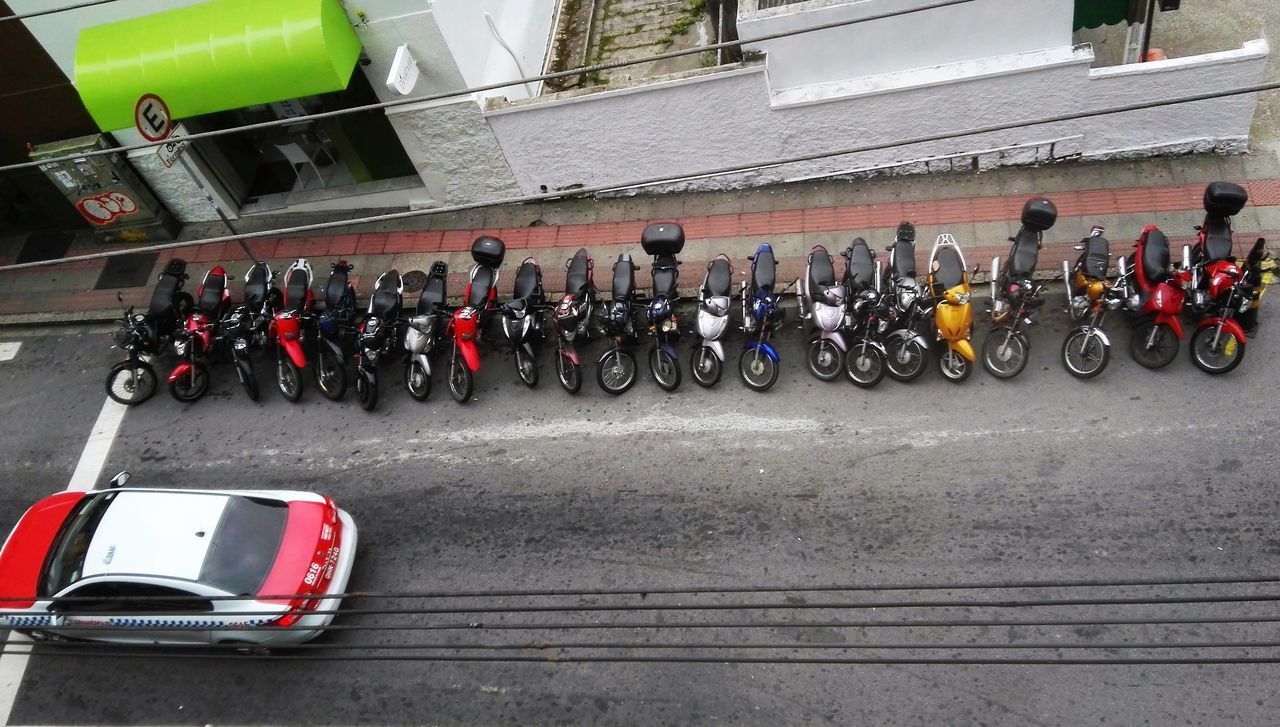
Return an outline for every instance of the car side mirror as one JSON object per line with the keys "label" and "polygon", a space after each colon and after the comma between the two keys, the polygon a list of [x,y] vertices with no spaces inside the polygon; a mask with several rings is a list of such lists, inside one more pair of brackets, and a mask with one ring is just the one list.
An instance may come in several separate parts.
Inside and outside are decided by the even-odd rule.
{"label": "car side mirror", "polygon": [[130,473],[127,471],[122,471],[117,474],[108,482],[107,487],[109,489],[114,489],[122,487],[127,483],[130,478]]}

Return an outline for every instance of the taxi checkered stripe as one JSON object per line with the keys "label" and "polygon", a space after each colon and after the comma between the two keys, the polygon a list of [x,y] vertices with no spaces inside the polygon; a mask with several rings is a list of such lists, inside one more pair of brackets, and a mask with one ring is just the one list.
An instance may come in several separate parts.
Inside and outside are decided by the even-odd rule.
{"label": "taxi checkered stripe", "polygon": [[49,616],[7,616],[3,618],[12,626],[17,627],[48,626],[51,620]]}
{"label": "taxi checkered stripe", "polygon": [[142,619],[110,619],[109,625],[136,628],[209,628],[213,629],[226,628],[238,628],[264,625],[270,623],[273,619],[255,619],[237,623],[233,625],[202,620],[176,619]]}

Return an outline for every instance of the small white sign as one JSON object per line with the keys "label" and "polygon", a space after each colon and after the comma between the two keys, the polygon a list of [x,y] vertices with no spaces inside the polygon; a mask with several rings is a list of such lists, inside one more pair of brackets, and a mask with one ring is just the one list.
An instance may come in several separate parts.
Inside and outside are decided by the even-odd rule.
{"label": "small white sign", "polygon": [[411,93],[418,79],[420,72],[416,61],[411,54],[407,45],[401,45],[397,49],[392,62],[386,84],[388,88],[402,95],[407,95]]}
{"label": "small white sign", "polygon": [[0,362],[13,360],[16,356],[21,346],[21,342],[0,342]]}
{"label": "small white sign", "polygon": [[188,134],[184,124],[178,123],[171,132],[167,142],[157,147],[157,154],[166,168],[172,167],[178,160],[191,142],[178,139]]}

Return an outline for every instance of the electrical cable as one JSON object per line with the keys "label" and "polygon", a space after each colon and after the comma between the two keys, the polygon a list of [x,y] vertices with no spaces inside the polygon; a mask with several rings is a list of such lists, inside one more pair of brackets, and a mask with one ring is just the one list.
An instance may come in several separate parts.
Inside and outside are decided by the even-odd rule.
{"label": "electrical cable", "polygon": [[960,131],[923,135],[890,141],[805,154],[764,162],[734,165],[698,173],[664,177],[654,177],[635,181],[574,189],[572,193],[554,192],[494,199],[439,207],[380,214],[219,236],[197,240],[149,245],[61,258],[53,260],[18,263],[0,266],[0,272],[106,258],[120,255],[153,252],[203,245],[310,232],[499,206],[569,198],[679,182],[691,179],[726,175],[803,162],[891,148],[1101,116],[1229,97],[1280,89],[1280,81],[1155,101],[1141,102],[1097,110],[1068,113],[1027,121],[999,123]]}
{"label": "electrical cable", "polygon": [[[225,135],[298,124],[350,114],[379,110],[401,106],[469,96],[475,93],[535,82],[586,74],[718,50],[724,48],[762,42],[921,12],[972,2],[975,0],[940,0],[931,4],[856,18],[834,21],[809,27],[762,35],[748,40],[741,39],[665,52],[640,58],[619,60],[470,87],[464,89],[301,115],[289,118],[260,122],[210,131],[186,134],[181,138],[185,141],[193,141]],[[98,150],[90,150],[34,162],[25,162],[0,166],[0,172],[30,168],[50,163],[125,152],[159,146],[168,143],[173,139],[163,139]]]}
{"label": "electrical cable", "polygon": [[21,20],[38,17],[97,6],[116,2],[119,0],[90,0],[88,1],[70,5],[11,15],[0,17],[0,23],[11,21]]}

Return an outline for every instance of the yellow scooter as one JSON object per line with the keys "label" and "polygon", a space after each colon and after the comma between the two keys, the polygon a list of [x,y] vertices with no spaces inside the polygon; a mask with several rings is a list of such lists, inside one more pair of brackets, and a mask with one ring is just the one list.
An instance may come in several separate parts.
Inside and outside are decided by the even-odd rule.
{"label": "yellow scooter", "polygon": [[[926,282],[927,289],[936,302],[934,314],[938,340],[946,342],[946,349],[942,351],[939,360],[941,374],[949,381],[959,383],[968,378],[974,368],[975,354],[970,340],[973,324],[970,275],[957,241],[951,234],[938,235],[929,255]],[[976,265],[972,272],[978,271]]]}

